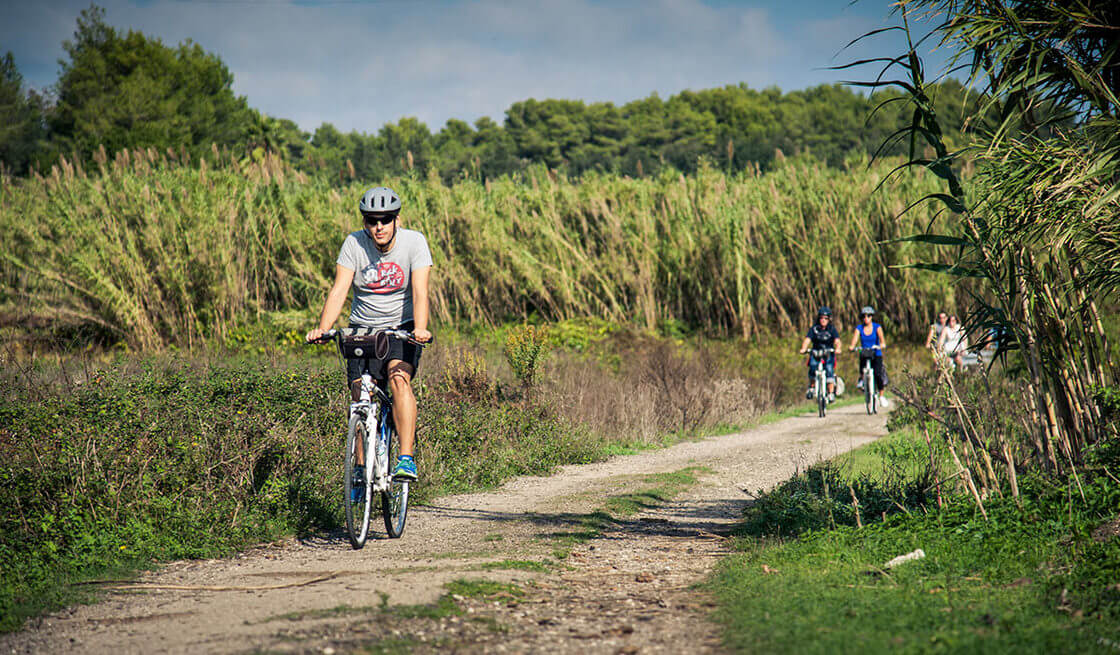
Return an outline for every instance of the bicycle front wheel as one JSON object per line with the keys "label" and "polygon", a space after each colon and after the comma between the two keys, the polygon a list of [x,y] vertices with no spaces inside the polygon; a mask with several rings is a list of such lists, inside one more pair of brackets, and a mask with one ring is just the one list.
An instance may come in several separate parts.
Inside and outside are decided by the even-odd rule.
{"label": "bicycle front wheel", "polygon": [[877,413],[877,394],[875,386],[875,375],[869,363],[865,371],[865,396],[866,410],[869,415]]}
{"label": "bicycle front wheel", "polygon": [[816,393],[818,404],[818,409],[819,417],[826,417],[827,395],[827,386],[819,377],[816,386]]}
{"label": "bicycle front wheel", "polygon": [[873,414],[872,400],[873,396],[870,377],[865,369],[862,377],[864,396],[865,394],[865,406],[868,414]]}
{"label": "bicycle front wheel", "polygon": [[367,466],[371,465],[371,456],[365,423],[365,417],[359,413],[355,413],[350,420],[344,455],[343,473],[344,477],[344,511],[347,534],[353,549],[361,549],[368,538],[372,504],[372,499],[366,482],[367,478],[364,474],[355,479],[355,469],[358,464],[358,453],[363,452]]}
{"label": "bicycle front wheel", "polygon": [[[409,486],[408,481],[399,481],[390,479],[389,489],[381,493],[382,512],[387,533],[390,538],[398,538],[403,534],[407,517]],[[399,436],[392,424],[392,417],[389,415],[384,419],[390,423],[390,431],[388,443],[388,460],[390,467],[390,473],[400,452],[400,443]]]}

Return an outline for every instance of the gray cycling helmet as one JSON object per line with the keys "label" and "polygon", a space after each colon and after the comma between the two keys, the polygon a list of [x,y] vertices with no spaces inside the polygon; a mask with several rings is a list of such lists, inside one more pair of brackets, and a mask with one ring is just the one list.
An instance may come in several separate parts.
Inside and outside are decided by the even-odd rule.
{"label": "gray cycling helmet", "polygon": [[391,189],[387,187],[376,187],[368,190],[363,194],[359,204],[359,209],[362,214],[373,213],[377,213],[381,214],[388,213],[399,213],[401,206],[401,202],[399,196]]}
{"label": "gray cycling helmet", "polygon": [[875,315],[875,310],[870,306],[864,306],[861,310],[861,315]]}
{"label": "gray cycling helmet", "polygon": [[821,306],[818,311],[818,317],[823,316],[831,317],[832,313],[831,309],[827,306]]}

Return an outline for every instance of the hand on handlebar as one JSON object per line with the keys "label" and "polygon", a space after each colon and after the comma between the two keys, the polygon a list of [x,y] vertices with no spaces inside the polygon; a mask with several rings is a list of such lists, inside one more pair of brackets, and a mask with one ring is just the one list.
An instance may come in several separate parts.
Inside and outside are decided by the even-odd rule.
{"label": "hand on handlebar", "polygon": [[429,330],[423,329],[414,330],[412,335],[414,340],[422,344],[429,343],[432,339],[432,334]]}
{"label": "hand on handlebar", "polygon": [[315,328],[307,333],[305,338],[307,344],[321,344],[326,343],[337,335],[337,330],[329,330],[325,331],[319,328]]}

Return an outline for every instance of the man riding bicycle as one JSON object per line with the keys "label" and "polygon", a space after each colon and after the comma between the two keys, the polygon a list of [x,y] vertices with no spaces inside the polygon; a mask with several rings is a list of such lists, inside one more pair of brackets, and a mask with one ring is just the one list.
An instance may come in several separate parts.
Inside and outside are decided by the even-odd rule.
{"label": "man riding bicycle", "polygon": [[[308,343],[318,339],[335,324],[340,315],[352,284],[354,295],[349,321],[351,328],[367,328],[373,330],[403,329],[412,331],[416,342],[427,343],[432,337],[428,329],[429,309],[429,276],[433,261],[426,239],[420,232],[400,228],[401,201],[397,193],[385,186],[366,190],[360,201],[359,209],[364,221],[364,228],[347,235],[336,261],[336,277],[325,301],[317,327],[306,334]],[[393,400],[392,413],[400,440],[400,457],[392,473],[394,479],[417,480],[417,471],[413,456],[417,410],[411,382],[418,368],[421,347],[390,335],[388,355],[384,360],[347,359],[347,379],[354,402],[359,401],[362,375],[367,372],[375,379],[388,380]]]}
{"label": "man riding bicycle", "polygon": [[[875,388],[879,392],[878,405],[885,408],[889,406],[882,394],[888,383],[882,351],[886,346],[884,334],[882,326],[874,321],[875,310],[869,306],[864,306],[861,311],[861,325],[856,327],[850,344],[849,351],[854,351],[858,344],[860,348],[860,357],[859,368],[861,372],[870,358],[874,376]],[[863,381],[861,376],[858,386],[862,389]],[[873,353],[869,358],[865,353]]]}
{"label": "man riding bicycle", "polygon": [[[809,329],[803,341],[799,352],[803,354],[814,350],[832,348],[837,351],[842,347],[839,332],[831,323],[832,313],[829,307],[823,306],[818,310],[817,321]],[[826,355],[824,359],[827,381],[828,402],[833,402],[835,398],[835,352]],[[810,353],[808,365],[809,388],[806,393],[806,399],[813,398],[815,373],[818,363],[818,359]]]}

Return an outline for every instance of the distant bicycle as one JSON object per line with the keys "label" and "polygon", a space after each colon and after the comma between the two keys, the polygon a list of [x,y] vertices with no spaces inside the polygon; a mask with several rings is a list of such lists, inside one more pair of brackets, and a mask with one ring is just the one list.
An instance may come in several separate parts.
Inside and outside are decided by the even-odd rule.
{"label": "distant bicycle", "polygon": [[877,353],[881,353],[881,349],[877,347],[860,349],[860,358],[864,363],[861,374],[862,385],[864,392],[866,409],[868,414],[873,414],[877,413],[877,409],[878,395],[876,385],[876,380],[873,367],[872,362]]}
{"label": "distant bicycle", "polygon": [[[380,496],[382,513],[387,534],[391,538],[399,538],[403,533],[407,517],[409,481],[393,479],[390,474],[392,461],[399,455],[400,445],[392,415],[392,394],[384,380],[375,381],[368,372],[362,375],[359,400],[350,404],[350,416],[343,460],[344,515],[348,537],[354,550],[362,548],[368,538],[374,492]],[[350,330],[330,330],[313,343],[337,342],[340,353],[344,358],[360,358],[383,359],[388,349],[387,336],[393,336],[422,347],[435,342],[419,343],[408,330],[386,330],[365,334]],[[370,466],[367,455],[372,452],[374,462]]]}
{"label": "distant bicycle", "polygon": [[825,360],[836,351],[831,347],[821,349],[814,349],[810,351],[811,356],[817,363],[814,380],[813,395],[817,401],[819,417],[825,417],[828,403],[827,376],[825,365]]}

